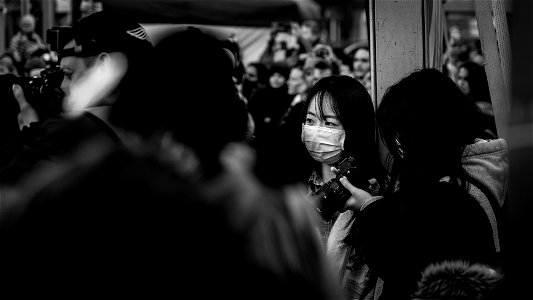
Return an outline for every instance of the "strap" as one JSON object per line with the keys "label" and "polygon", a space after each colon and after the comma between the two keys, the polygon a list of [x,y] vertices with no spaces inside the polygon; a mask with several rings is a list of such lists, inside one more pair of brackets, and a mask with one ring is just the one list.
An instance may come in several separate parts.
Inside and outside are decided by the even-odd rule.
{"label": "strap", "polygon": [[471,176],[467,176],[466,180],[470,183],[469,190],[470,194],[477,200],[486,213],[489,219],[493,233],[495,248],[498,253],[501,251],[499,233],[500,232],[498,224],[501,219],[500,214],[500,207],[499,203],[495,197],[490,191],[487,187]]}
{"label": "strap", "polygon": [[507,128],[507,124],[509,124],[510,108],[510,70],[510,44],[508,41],[508,36],[507,23],[505,17],[506,12],[502,0],[474,0],[474,4],[482,48],[485,58],[485,67],[490,93],[498,135],[500,137],[509,140],[509,134]]}

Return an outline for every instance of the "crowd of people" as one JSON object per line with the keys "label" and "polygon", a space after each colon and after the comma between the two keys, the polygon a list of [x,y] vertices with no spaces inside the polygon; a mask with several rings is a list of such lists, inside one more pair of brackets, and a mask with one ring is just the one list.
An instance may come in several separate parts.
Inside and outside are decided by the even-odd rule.
{"label": "crowd of people", "polygon": [[[170,33],[155,45],[139,22],[100,11],[81,18],[69,31],[61,33],[65,39],[57,51],[62,78],[59,94],[43,94],[37,101],[62,101],[59,109],[43,111],[17,73],[0,75],[0,234],[3,272],[12,274],[5,290],[32,285],[31,291],[57,296],[77,294],[135,296],[174,295],[202,299],[222,298],[249,299],[498,299],[504,291],[505,222],[499,213],[506,202],[508,183],[507,145],[485,119],[487,114],[476,101],[489,101],[475,78],[478,70],[466,62],[457,67],[456,81],[440,69],[415,70],[388,88],[377,110],[371,97],[369,47],[364,41],[336,54],[323,38],[318,22],[276,24],[262,59],[242,67],[236,45],[192,26]],[[387,151],[380,153],[380,141]]]}
{"label": "crowd of people", "polygon": [[20,76],[38,76],[40,71],[47,67],[54,62],[54,57],[51,57],[48,45],[39,34],[35,32],[36,20],[34,16],[30,14],[26,14],[20,18],[19,24],[19,30],[11,39],[9,43],[9,47],[5,53],[2,53],[0,63],[0,74],[14,74]]}

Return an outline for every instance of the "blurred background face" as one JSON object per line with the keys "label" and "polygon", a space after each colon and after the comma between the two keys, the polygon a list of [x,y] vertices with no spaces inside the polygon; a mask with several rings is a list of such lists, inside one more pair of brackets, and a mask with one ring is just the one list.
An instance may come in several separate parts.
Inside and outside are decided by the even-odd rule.
{"label": "blurred background face", "polygon": [[286,78],[280,74],[276,72],[272,74],[269,79],[269,84],[270,82],[271,87],[276,89],[282,87],[286,82]]}
{"label": "blurred background face", "polygon": [[455,39],[450,40],[449,50],[449,54],[451,59],[455,61],[455,60],[459,60],[460,55],[466,51],[468,47],[463,41]]}
{"label": "blurred background face", "polygon": [[35,20],[30,16],[24,16],[21,20],[20,25],[21,31],[25,33],[30,33],[34,31],[35,27]]}
{"label": "blurred background face", "polygon": [[247,67],[246,68],[245,79],[251,82],[257,82],[258,80],[258,74],[257,69],[253,66],[249,66]]}
{"label": "blurred background face", "polygon": [[365,49],[360,49],[355,52],[354,57],[353,67],[354,69],[354,74],[356,78],[363,78],[365,74],[369,72],[370,70],[370,60],[369,62],[370,55],[369,51]]}
{"label": "blurred background face", "polygon": [[460,68],[458,72],[457,81],[458,86],[459,86],[466,95],[469,95],[470,93],[470,87],[468,82],[466,78],[468,77],[468,70],[465,68]]}
{"label": "blurred background face", "polygon": [[8,66],[1,63],[0,64],[0,75],[11,73]]}
{"label": "blurred background face", "polygon": [[315,84],[316,82],[322,78],[327,77],[333,75],[333,71],[331,69],[325,68],[327,69],[323,69],[317,68],[316,67],[306,72],[306,80],[308,85],[311,86]]}
{"label": "blurred background face", "polygon": [[348,77],[353,77],[353,73],[351,69],[350,70],[350,66],[345,64],[341,64],[339,67],[339,74],[341,75],[350,76]]}
{"label": "blurred background face", "polygon": [[332,69],[328,68],[323,69],[319,68],[315,68],[315,76],[316,80],[323,79],[321,78],[332,76],[333,74],[333,73]]}
{"label": "blurred background face", "polygon": [[294,68],[290,70],[289,78],[287,81],[288,89],[288,93],[291,95],[295,95],[301,93],[303,93],[306,87],[306,83],[303,70],[302,70],[298,68]]}
{"label": "blurred background face", "polygon": [[307,26],[302,26],[301,29],[301,37],[305,40],[310,42],[313,43],[317,40],[318,40],[318,36],[314,34],[311,27]]}

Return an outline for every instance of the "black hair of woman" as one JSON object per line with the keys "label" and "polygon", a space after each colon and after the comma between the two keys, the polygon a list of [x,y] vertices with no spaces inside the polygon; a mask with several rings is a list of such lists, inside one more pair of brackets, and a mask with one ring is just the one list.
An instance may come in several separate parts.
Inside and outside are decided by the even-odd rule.
{"label": "black hair of woman", "polygon": [[452,79],[436,69],[422,69],[413,72],[390,87],[386,92],[377,110],[377,118],[379,133],[389,152],[387,160],[387,167],[390,171],[391,179],[387,189],[387,193],[394,192],[397,183],[401,180],[401,186],[415,189],[426,186],[430,182],[435,182],[445,176],[450,176],[451,180],[456,183],[466,175],[461,162],[461,158],[466,145],[471,144],[484,131],[479,121],[481,115],[475,103],[465,95]]}

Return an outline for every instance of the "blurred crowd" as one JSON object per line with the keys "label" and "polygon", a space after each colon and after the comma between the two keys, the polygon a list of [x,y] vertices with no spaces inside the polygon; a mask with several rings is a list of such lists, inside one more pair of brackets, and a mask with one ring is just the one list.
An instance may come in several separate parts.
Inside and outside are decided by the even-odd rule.
{"label": "blurred crowd", "polygon": [[39,76],[40,71],[48,67],[57,63],[57,58],[50,50],[48,45],[39,34],[35,32],[35,16],[28,14],[21,17],[19,23],[19,31],[10,39],[9,47],[6,52],[2,53],[0,60],[0,74],[10,73],[19,76]]}
{"label": "blurred crowd", "polygon": [[[171,33],[155,44],[137,21],[99,11],[86,15],[71,27],[56,28],[54,45],[46,45],[34,32],[34,20],[25,16],[8,52],[2,56],[0,82],[0,226],[2,270],[8,277],[4,291],[43,295],[129,296],[252,299],[500,299],[505,291],[505,221],[500,212],[506,204],[508,188],[507,142],[497,136],[483,69],[477,57],[462,58],[467,51],[459,41],[452,41],[443,69],[417,69],[389,87],[378,108],[371,96],[370,53],[367,41],[360,41],[340,50],[332,48],[317,21],[273,23],[269,42],[259,60],[243,65],[238,40],[219,38],[192,25]],[[385,159],[380,150],[380,145],[388,150]]]}

